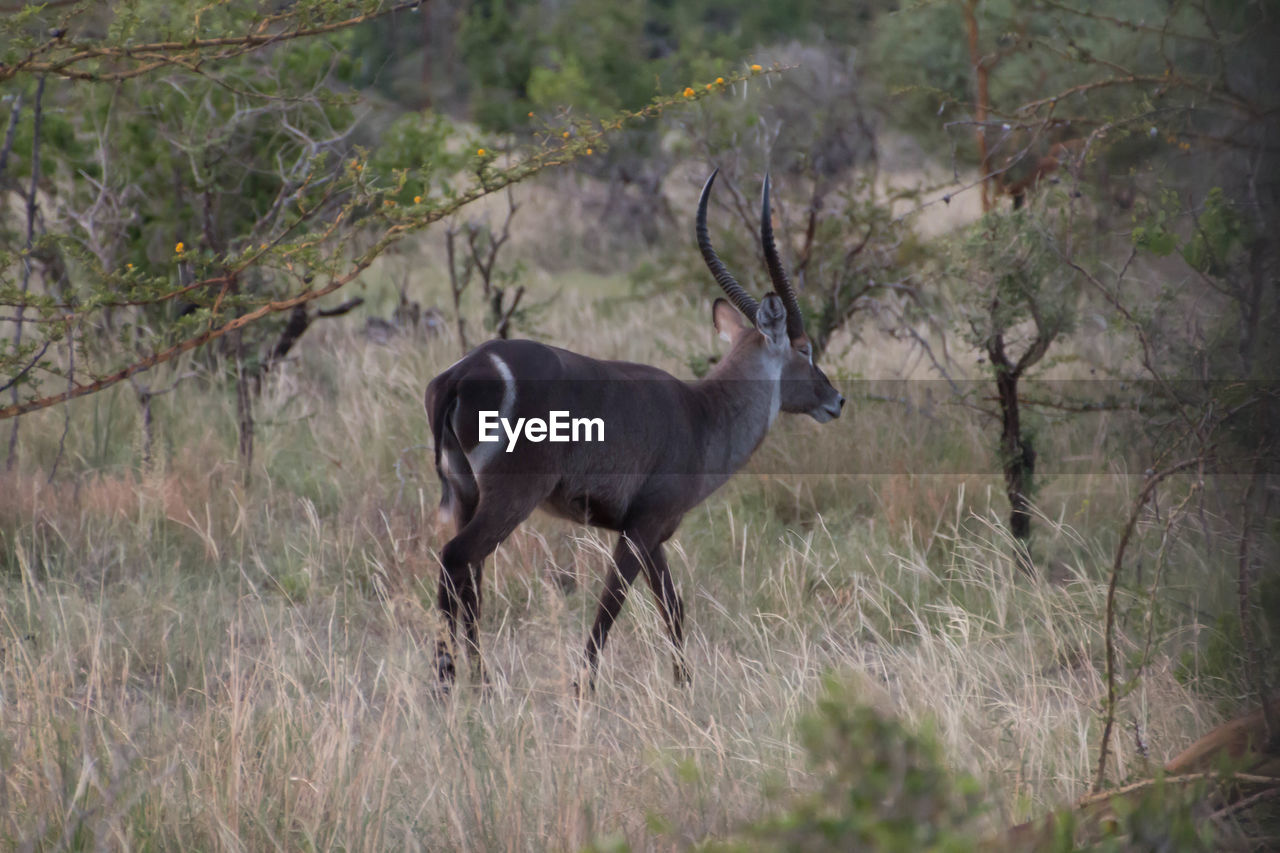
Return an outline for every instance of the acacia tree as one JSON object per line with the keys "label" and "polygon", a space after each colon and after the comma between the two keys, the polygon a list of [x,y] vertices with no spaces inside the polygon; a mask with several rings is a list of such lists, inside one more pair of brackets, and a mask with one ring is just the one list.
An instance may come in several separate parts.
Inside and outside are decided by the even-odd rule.
{"label": "acacia tree", "polygon": [[1023,410],[1022,383],[1043,360],[1056,340],[1071,331],[1078,293],[1076,272],[1061,265],[1055,246],[1062,233],[1047,230],[1044,223],[1031,223],[1021,210],[1003,214],[988,214],[983,226],[973,231],[963,245],[963,265],[977,296],[965,305],[966,338],[985,355],[994,381],[1000,426],[999,459],[1010,506],[1009,530],[1015,541],[1017,563],[1027,574],[1034,570],[1028,543],[1031,532],[1031,508],[1037,453],[1033,431],[1028,428]]}
{"label": "acacia tree", "polygon": [[[1234,201],[1259,211],[1272,204],[1266,180],[1248,181],[1274,173],[1263,137],[1274,122],[1274,96],[1260,87],[1258,69],[1274,62],[1274,23],[1257,7],[1212,2],[1164,3],[1136,0],[1104,12],[1067,2],[1013,3],[1002,0],[940,0],[927,4],[931,13],[885,17],[870,51],[872,61],[900,95],[893,121],[951,148],[959,184],[937,200],[946,204],[957,192],[981,192],[984,218],[964,240],[950,273],[964,302],[961,327],[990,377],[978,405],[986,404],[1000,434],[998,454],[1010,504],[1010,527],[1023,568],[1030,568],[1031,513],[1037,453],[1034,423],[1104,408],[1108,401],[1027,394],[1027,380],[1054,363],[1055,350],[1083,312],[1112,310],[1081,269],[1107,280],[1109,268],[1124,268],[1132,242],[1127,232],[1151,215],[1152,201],[1168,190],[1181,198],[1181,227],[1186,228],[1216,181]],[[1259,270],[1274,249],[1255,242]],[[1189,286],[1200,294],[1215,287],[1202,276]],[[1246,297],[1253,318],[1266,300]],[[1156,367],[1168,371],[1172,352],[1165,352]],[[1240,321],[1247,342],[1252,323]],[[960,180],[961,165],[975,170]],[[1194,151],[1197,169],[1186,170]],[[1241,294],[1266,291],[1253,285]],[[1157,300],[1155,287],[1144,296]]]}
{"label": "acacia tree", "polygon": [[[10,105],[0,164],[0,188],[21,198],[27,214],[20,228],[0,231],[0,301],[12,336],[0,356],[0,385],[11,395],[0,419],[12,418],[102,390],[216,343],[235,385],[245,463],[252,449],[252,393],[263,371],[290,346],[317,314],[307,307],[356,280],[373,260],[399,240],[488,194],[599,147],[628,121],[645,119],[692,98],[677,94],[630,113],[576,123],[572,135],[549,137],[499,156],[493,146],[467,145],[451,156],[448,127],[431,114],[406,115],[384,147],[363,133],[358,93],[348,84],[347,44],[354,29],[391,12],[406,14],[416,3],[303,0],[273,12],[248,1],[214,5],[144,0],[115,8],[89,2],[27,7],[0,23],[0,90]],[[140,402],[155,393],[149,383],[140,385]]]}
{"label": "acacia tree", "polygon": [[[1217,641],[1230,647],[1215,672],[1262,705],[1255,745],[1275,747],[1279,723],[1274,719],[1275,649],[1280,643],[1274,605],[1280,593],[1273,509],[1274,473],[1280,460],[1276,338],[1261,331],[1280,322],[1279,159],[1274,141],[1280,133],[1280,113],[1274,92],[1279,22],[1260,5],[1201,2],[1158,4],[1140,0],[1105,12],[1053,0],[1036,5],[961,2],[945,3],[954,39],[967,38],[968,52],[953,52],[953,71],[968,63],[970,73],[936,81],[951,86],[943,106],[954,115],[941,127],[955,135],[957,156],[979,167],[968,188],[984,184],[1015,197],[1006,204],[992,191],[987,214],[968,237],[957,273],[967,294],[969,339],[989,360],[1002,427],[1001,454],[1012,509],[1010,527],[1026,556],[1019,479],[1035,463],[1025,435],[1025,411],[1044,411],[1018,384],[1086,310],[1131,343],[1129,358],[1110,365],[1089,400],[1047,400],[1060,411],[1094,411],[1101,396],[1122,393],[1138,427],[1124,451],[1140,473],[1129,513],[1119,523],[1104,614],[1105,690],[1094,790],[1105,787],[1122,713],[1131,712],[1139,750],[1145,749],[1139,709],[1125,704],[1149,665],[1158,635],[1167,552],[1174,547],[1196,548],[1203,556],[1205,577],[1180,578],[1206,596],[1234,596]],[[1139,649],[1126,657],[1116,627],[1135,612],[1145,636]],[[916,17],[915,26],[932,27],[937,21]],[[1023,341],[1010,355],[1010,335]]]}

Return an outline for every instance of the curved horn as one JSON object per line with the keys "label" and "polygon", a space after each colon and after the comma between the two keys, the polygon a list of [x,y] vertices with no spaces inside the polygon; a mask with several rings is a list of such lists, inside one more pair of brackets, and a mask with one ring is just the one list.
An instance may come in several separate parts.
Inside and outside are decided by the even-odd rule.
{"label": "curved horn", "polygon": [[766,173],[762,194],[761,235],[762,244],[770,276],[775,290],[781,298],[786,309],[788,336],[793,340],[805,336],[803,318],[793,287],[779,257],[775,243],[771,219],[770,200],[770,176]]}
{"label": "curved horn", "polygon": [[710,191],[719,171],[715,169],[704,185],[699,200],[696,219],[696,235],[699,248],[706,264],[720,286],[737,309],[754,324],[758,307],[758,302],[744,290],[720,260],[710,242],[706,222],[706,217]]}

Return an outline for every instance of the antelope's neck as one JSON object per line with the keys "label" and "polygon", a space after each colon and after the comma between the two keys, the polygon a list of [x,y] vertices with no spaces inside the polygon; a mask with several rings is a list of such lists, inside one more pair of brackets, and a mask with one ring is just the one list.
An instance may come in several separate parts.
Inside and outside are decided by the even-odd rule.
{"label": "antelope's neck", "polygon": [[781,365],[770,365],[763,358],[754,364],[728,358],[693,388],[702,401],[706,415],[707,432],[704,437],[710,469],[727,477],[744,465],[765,437],[779,410]]}

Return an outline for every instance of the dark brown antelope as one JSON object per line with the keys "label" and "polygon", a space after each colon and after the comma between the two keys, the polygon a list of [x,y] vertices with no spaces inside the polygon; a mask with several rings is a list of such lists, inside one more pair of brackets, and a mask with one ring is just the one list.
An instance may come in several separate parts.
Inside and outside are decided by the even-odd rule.
{"label": "dark brown antelope", "polygon": [[712,311],[715,328],[732,344],[728,355],[700,382],[684,382],[653,366],[596,359],[527,340],[493,340],[478,347],[430,382],[424,399],[434,438],[436,466],[442,487],[441,517],[455,526],[456,534],[442,549],[438,602],[447,626],[436,652],[439,678],[447,686],[453,682],[457,621],[461,620],[474,680],[483,680],[477,629],[483,561],[539,506],[560,516],[620,533],[586,647],[587,683],[593,687],[599,654],[636,575],[642,571],[654,593],[672,645],[676,683],[689,680],[682,649],[683,604],[675,588],[662,548],[686,514],[732,476],[760,445],[779,411],[807,414],[822,423],[838,417],[845,401],[814,362],[797,300],[777,253],[771,227],[768,177],[764,184],[760,233],[774,290],[758,303],[737,282],[717,256],[707,235],[706,212],[715,172],[702,189],[696,216],[697,243],[708,267],[730,301],[717,298]]}

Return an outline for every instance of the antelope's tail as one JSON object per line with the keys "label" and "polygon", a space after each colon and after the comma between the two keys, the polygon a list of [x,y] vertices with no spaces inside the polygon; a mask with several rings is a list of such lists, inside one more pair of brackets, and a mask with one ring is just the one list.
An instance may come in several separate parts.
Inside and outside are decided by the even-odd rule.
{"label": "antelope's tail", "polygon": [[437,471],[443,483],[444,479],[441,463],[444,432],[448,427],[452,408],[457,404],[456,382],[451,375],[452,371],[446,371],[431,381],[427,388],[424,402],[432,434],[434,458]]}

